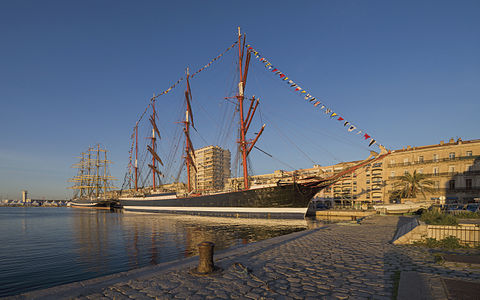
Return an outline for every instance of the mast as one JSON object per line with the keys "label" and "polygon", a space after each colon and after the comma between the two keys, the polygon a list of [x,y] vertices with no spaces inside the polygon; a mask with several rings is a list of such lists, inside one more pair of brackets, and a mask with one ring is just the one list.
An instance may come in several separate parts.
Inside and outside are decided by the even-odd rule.
{"label": "mast", "polygon": [[152,176],[153,190],[155,191],[157,185],[156,182],[156,177],[163,174],[157,169],[156,164],[157,160],[163,167],[163,163],[160,158],[156,152],[156,140],[158,134],[158,138],[161,138],[159,131],[156,125],[156,121],[155,98],[155,93],[152,98],[152,114],[150,117],[150,122],[152,126],[152,134],[150,138],[151,140],[151,146],[147,145],[147,149],[152,156],[152,164],[148,164],[152,171]]}
{"label": "mast", "polygon": [[100,147],[98,143],[97,145],[96,157],[95,161],[96,165],[95,184],[96,191],[95,192],[95,197],[97,198],[99,197],[100,179],[100,175],[99,171],[100,167]]}
{"label": "mast", "polygon": [[104,153],[103,170],[103,186],[104,190],[103,194],[104,196],[104,200],[106,200],[107,186],[107,155],[105,150]]}
{"label": "mast", "polygon": [[243,33],[243,44],[242,41],[242,35],[240,31],[240,27],[238,27],[238,36],[239,58],[239,72],[238,95],[236,96],[239,104],[240,124],[240,149],[242,153],[242,157],[244,184],[244,189],[249,190],[247,159],[247,157],[265,128],[265,123],[253,141],[247,141],[246,136],[259,102],[254,96],[250,99],[250,103],[246,117],[244,117],[243,102],[245,98],[244,93],[251,54],[248,50],[247,53],[244,66],[243,65],[243,60],[245,45],[246,35]]}
{"label": "mast", "polygon": [[92,190],[91,192],[92,185],[91,187],[92,180],[91,175],[92,177],[91,166],[91,147],[89,147],[87,151],[88,155],[87,160],[87,197],[91,197]]}
{"label": "mast", "polygon": [[135,191],[138,191],[138,122],[135,127],[135,168]]}
{"label": "mast", "polygon": [[192,110],[190,102],[191,98],[191,93],[189,81],[189,68],[186,69],[187,75],[186,79],[187,83],[187,88],[185,92],[186,110],[185,114],[184,129],[185,136],[186,140],[185,145],[186,143],[185,150],[185,162],[187,166],[187,190],[189,194],[192,190],[191,171],[192,166],[196,172],[196,168],[193,160],[192,155],[195,157],[194,149],[189,135],[190,131],[190,123],[194,128],[193,115]]}
{"label": "mast", "polygon": [[184,130],[186,137],[187,141],[186,142],[185,153],[185,157],[187,168],[187,185],[188,193],[190,193],[192,189],[191,184],[191,171],[190,167],[191,163],[190,156],[190,146],[188,141],[189,137],[189,124],[190,126],[189,119],[189,114],[187,109],[184,125],[185,124]]}
{"label": "mast", "polygon": [[[156,188],[156,172],[155,158],[153,154],[152,157],[152,167],[153,187],[154,192]],[[152,129],[152,136],[151,138],[152,142],[152,146],[151,146],[154,153],[156,152],[156,145],[155,141],[156,141],[155,133],[155,129],[153,127]],[[153,123],[155,123],[156,116],[155,105],[155,93],[153,98],[152,105],[152,111],[153,109],[152,115]]]}
{"label": "mast", "polygon": [[249,189],[248,177],[247,158],[246,146],[245,133],[245,124],[243,114],[244,87],[243,75],[242,72],[243,56],[244,48],[241,42],[242,35],[240,31],[240,27],[238,27],[238,38],[239,60],[239,77],[238,92],[237,99],[239,103],[240,123],[240,148],[242,155],[242,160],[244,180],[244,189],[247,190]]}

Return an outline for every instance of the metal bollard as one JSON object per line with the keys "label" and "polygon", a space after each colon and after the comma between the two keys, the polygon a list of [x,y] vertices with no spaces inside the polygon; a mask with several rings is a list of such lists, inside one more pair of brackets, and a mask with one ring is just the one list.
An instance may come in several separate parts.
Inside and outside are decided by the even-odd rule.
{"label": "metal bollard", "polygon": [[205,241],[199,244],[198,243],[199,253],[199,264],[196,271],[200,274],[208,274],[213,272],[215,268],[213,260],[213,255],[214,243]]}

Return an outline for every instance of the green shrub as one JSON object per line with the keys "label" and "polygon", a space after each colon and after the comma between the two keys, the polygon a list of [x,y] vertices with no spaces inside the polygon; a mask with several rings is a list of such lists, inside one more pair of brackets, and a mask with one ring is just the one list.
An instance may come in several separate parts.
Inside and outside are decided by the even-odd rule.
{"label": "green shrub", "polygon": [[432,225],[447,225],[454,226],[458,225],[458,222],[456,217],[452,215],[443,213],[436,211],[424,211],[419,219],[427,224]]}
{"label": "green shrub", "polygon": [[458,219],[476,219],[480,218],[480,213],[476,213],[468,211],[469,212],[464,212],[458,213],[454,216]]}
{"label": "green shrub", "polygon": [[423,241],[416,242],[412,243],[417,246],[424,246],[430,248],[438,248],[451,249],[466,248],[460,243],[460,239],[456,237],[452,236],[449,236],[441,240],[437,240],[433,238],[427,238],[427,239]]}

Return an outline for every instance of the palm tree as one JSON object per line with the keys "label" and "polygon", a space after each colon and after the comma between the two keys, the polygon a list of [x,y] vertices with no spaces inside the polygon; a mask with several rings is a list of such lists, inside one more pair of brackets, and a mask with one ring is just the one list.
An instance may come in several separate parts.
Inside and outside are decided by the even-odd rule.
{"label": "palm tree", "polygon": [[427,179],[428,175],[414,171],[412,175],[408,172],[399,178],[399,181],[394,184],[394,195],[403,198],[415,198],[420,191],[423,196],[425,200],[426,198],[425,192],[432,193],[435,191],[434,185],[434,181]]}

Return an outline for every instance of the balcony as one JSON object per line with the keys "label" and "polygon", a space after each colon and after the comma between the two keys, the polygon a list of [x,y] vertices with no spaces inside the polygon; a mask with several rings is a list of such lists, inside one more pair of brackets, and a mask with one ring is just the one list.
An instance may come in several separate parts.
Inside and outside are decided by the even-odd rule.
{"label": "balcony", "polygon": [[[445,177],[462,176],[471,176],[480,175],[480,171],[477,170],[477,171],[453,172],[430,173],[422,173],[430,177]],[[397,180],[404,176],[389,176],[388,178],[391,180]]]}
{"label": "balcony", "polygon": [[388,164],[388,167],[406,166],[413,165],[418,165],[434,163],[443,162],[453,161],[468,160],[472,160],[479,159],[480,155],[475,156],[471,155],[473,156],[461,156],[453,158],[448,158],[450,157],[433,160],[435,159],[429,160],[418,161],[412,162],[406,162],[400,163]]}

